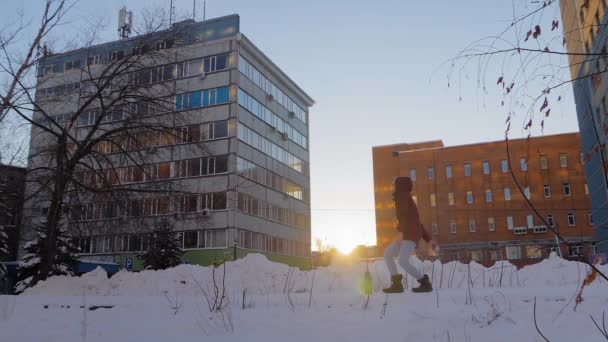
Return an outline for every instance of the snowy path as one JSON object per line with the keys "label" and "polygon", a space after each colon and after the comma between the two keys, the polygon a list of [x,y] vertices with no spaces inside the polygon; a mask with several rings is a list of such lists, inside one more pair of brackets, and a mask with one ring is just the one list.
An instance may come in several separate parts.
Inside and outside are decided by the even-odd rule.
{"label": "snowy path", "polygon": [[554,321],[554,316],[564,307],[574,292],[573,288],[521,289],[474,289],[473,305],[465,305],[466,293],[464,289],[448,289],[440,291],[438,309],[436,293],[420,295],[409,294],[391,295],[382,319],[384,294],[374,294],[366,311],[362,310],[362,298],[353,293],[314,296],[311,308],[307,308],[308,294],[292,294],[295,307],[292,312],[284,295],[252,296],[248,301],[256,306],[242,311],[239,303],[232,306],[233,332],[226,332],[217,315],[211,321],[202,297],[179,298],[185,302],[176,315],[163,296],[133,297],[86,297],[87,305],[115,305],[110,309],[100,309],[86,312],[86,324],[81,306],[85,298],[74,296],[20,296],[16,298],[15,312],[8,320],[0,322],[0,340],[4,342],[15,341],[83,341],[83,330],[86,326],[86,341],[161,341],[203,339],[213,337],[213,341],[389,341],[447,341],[448,332],[452,341],[466,341],[465,331],[471,341],[541,341],[535,330],[533,320],[533,297],[537,296],[537,315],[539,326],[550,341],[605,341],[593,325],[589,313],[601,319],[602,310],[608,303],[606,288],[592,288],[585,292],[585,300],[574,313],[570,304]]}

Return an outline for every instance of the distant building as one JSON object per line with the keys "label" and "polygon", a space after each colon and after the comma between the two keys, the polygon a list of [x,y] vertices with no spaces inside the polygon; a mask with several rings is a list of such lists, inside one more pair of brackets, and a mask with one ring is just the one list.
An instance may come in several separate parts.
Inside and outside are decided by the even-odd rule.
{"label": "distant building", "polygon": [[[445,147],[442,141],[404,144],[373,147],[377,241],[380,254],[395,235],[396,220],[392,195],[394,177],[409,176],[415,181],[413,195],[418,205],[421,221],[441,246],[441,258],[445,260],[476,261],[489,264],[497,260],[507,259],[515,263],[533,262],[557,249],[555,237],[530,208],[510,174],[504,141]],[[578,132],[534,138],[510,141],[510,163],[525,195],[529,197],[544,218],[572,243],[572,250],[563,247],[561,252],[565,257],[575,255],[578,249],[590,253],[593,236],[593,217],[590,209],[589,190],[583,170]]]}
{"label": "distant building", "polygon": [[[585,170],[590,191],[590,195],[595,226],[595,238],[598,242],[608,240],[608,111],[608,77],[606,71],[608,64],[607,46],[608,42],[608,35],[607,0],[589,0],[581,1],[561,0],[560,5],[562,16],[562,26],[564,31],[566,47],[569,54],[569,62],[577,114],[585,163]],[[597,244],[599,252],[608,253],[608,243]]]}
{"label": "distant building", "polygon": [[26,168],[4,165],[0,165],[0,225],[5,227],[9,238],[9,260],[16,260],[18,247],[19,236],[19,232],[21,224],[23,200],[25,184]]}
{"label": "distant building", "polygon": [[[163,84],[173,90],[165,95],[175,103],[175,111],[160,114],[172,123],[179,113],[187,126],[174,126],[185,138],[170,139],[171,135],[152,130],[142,144],[153,161],[147,168],[153,171],[143,176],[142,170],[126,162],[120,168],[120,183],[142,183],[163,180],[193,193],[186,196],[171,198],[165,194],[134,199],[120,205],[107,201],[92,201],[73,208],[80,231],[70,232],[86,259],[118,263],[124,268],[127,257],[135,258],[138,253],[147,248],[147,238],[155,219],[165,217],[171,220],[188,262],[208,265],[215,260],[253,252],[265,253],[270,259],[297,265],[310,265],[310,241],[309,108],[315,102],[240,31],[240,19],[237,14],[199,22],[192,20],[175,23],[170,29],[146,35],[147,45],[142,46],[139,36],[43,57],[38,66],[37,103],[55,116],[57,122],[64,122],[77,103],[87,97],[82,90],[87,83],[85,68],[91,67],[93,75],[104,70],[104,66],[144,50],[157,49],[164,57],[156,65],[128,76],[137,78],[138,85]],[[33,127],[30,151],[31,169],[47,161],[34,153],[47,143],[45,131]],[[48,211],[42,196],[37,205],[28,208],[29,226],[42,221]],[[95,109],[79,117],[72,129],[81,136],[95,120]],[[150,221],[148,231],[128,232],[129,225],[137,217]],[[145,103],[133,102],[138,111],[154,111]],[[206,151],[191,148],[192,142],[205,141]],[[122,106],[115,109],[118,122],[122,116]],[[36,114],[34,119],[48,124],[48,119]],[[31,185],[27,193],[37,191],[36,185]],[[107,154],[121,152],[102,150]]]}

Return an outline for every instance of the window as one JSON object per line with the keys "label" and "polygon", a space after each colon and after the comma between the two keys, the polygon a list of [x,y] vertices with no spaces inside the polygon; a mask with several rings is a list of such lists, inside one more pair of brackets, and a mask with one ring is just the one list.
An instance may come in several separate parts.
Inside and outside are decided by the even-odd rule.
{"label": "window", "polygon": [[533,215],[527,215],[527,228],[533,228],[534,226],[534,222]]}
{"label": "window", "polygon": [[493,201],[493,197],[492,192],[491,190],[487,189],[485,193],[486,195],[486,202],[489,203]]}
{"label": "window", "polygon": [[465,163],[464,165],[465,175],[466,177],[470,177],[471,175],[471,164],[469,163]]}
{"label": "window", "polygon": [[532,198],[531,197],[530,189],[529,186],[526,186],[524,189],[524,196],[528,199]]}
{"label": "window", "polygon": [[454,221],[453,219],[450,223],[450,231],[452,234],[456,234],[456,229],[457,227],[455,219]]}
{"label": "window", "polygon": [[100,64],[100,57],[99,55],[95,55],[87,58],[87,64],[88,66],[93,65]]}
{"label": "window", "polygon": [[549,226],[549,227],[553,227],[555,226],[554,224],[554,220],[553,215],[549,214],[548,216],[547,214],[547,222]]}
{"label": "window", "polygon": [[534,259],[543,257],[542,256],[542,249],[540,246],[532,245],[527,245],[529,246],[525,246],[526,256],[528,258]]}
{"label": "window", "polygon": [[593,216],[591,212],[588,212],[588,221],[589,225],[593,225]]}
{"label": "window", "polygon": [[438,227],[437,223],[433,223],[431,224],[432,234],[437,235],[438,233]]}
{"label": "window", "polygon": [[489,259],[495,261],[504,259],[503,258],[503,253],[501,249],[497,249],[493,250],[489,250],[488,252],[488,255]]}
{"label": "window", "polygon": [[183,233],[184,237],[184,241],[183,248],[187,249],[190,248],[197,248],[198,246],[198,232],[196,231],[187,231]]}
{"label": "window", "polygon": [[505,189],[504,187],[504,193],[505,201],[510,201],[511,199],[511,195],[510,188],[506,187]]}
{"label": "window", "polygon": [[72,69],[79,69],[81,66],[81,60],[75,60],[73,61],[69,61],[65,63],[65,69],[66,71]]}
{"label": "window", "polygon": [[452,178],[453,176],[453,172],[452,165],[447,165],[446,168],[446,177],[448,178]]}
{"label": "window", "polygon": [[501,169],[503,173],[507,173],[509,171],[508,162],[507,160],[501,160]]}
{"label": "window", "polygon": [[125,57],[125,55],[124,50],[117,50],[119,51],[114,51],[109,54],[109,60],[112,61],[116,61],[121,59]]}
{"label": "window", "polygon": [[521,157],[523,158],[520,158],[520,167],[522,171],[527,171],[528,167],[527,163],[527,159],[525,157]]}
{"label": "window", "polygon": [[448,202],[450,206],[453,206],[454,204],[454,194],[453,192],[449,192],[448,195]]}
{"label": "window", "polygon": [[430,206],[432,207],[436,207],[436,196],[433,192],[431,195],[430,193]]}
{"label": "window", "polygon": [[570,226],[574,226],[576,225],[575,220],[575,216],[573,212],[568,212],[568,225]]}
{"label": "window", "polygon": [[564,196],[571,196],[571,191],[570,184],[568,183],[564,183],[563,186]]}
{"label": "window", "polygon": [[434,179],[434,168],[432,167],[428,167],[428,171],[427,169],[428,175],[428,179]]}
{"label": "window", "polygon": [[495,231],[495,222],[494,217],[489,217],[488,220],[488,230],[491,232]]}
{"label": "window", "polygon": [[489,161],[484,161],[482,162],[483,170],[483,174],[485,175],[489,175],[490,173],[490,165]]}
{"label": "window", "polygon": [[544,170],[548,169],[548,161],[546,155],[540,155],[540,168]]}
{"label": "window", "polygon": [[544,185],[544,195],[546,198],[550,198],[551,196],[551,190],[550,185]]}
{"label": "window", "polygon": [[473,192],[471,191],[467,191],[466,197],[467,199],[467,203],[469,204],[473,204],[474,200],[473,196]]}
{"label": "window", "polygon": [[412,181],[416,181],[416,169],[412,168],[411,170],[410,168],[410,177]]}
{"label": "window", "polygon": [[506,246],[506,253],[507,259],[512,260],[522,259],[521,258],[521,246]]}
{"label": "window", "polygon": [[469,224],[468,222],[469,228],[469,232],[475,232],[476,230],[476,224],[474,219],[469,219]]}
{"label": "window", "polygon": [[562,168],[566,168],[567,166],[567,155],[564,153],[560,153],[560,167]]}
{"label": "window", "polygon": [[507,216],[507,229],[509,230],[513,230],[514,228],[514,224],[513,217],[511,216]]}
{"label": "window", "polygon": [[478,250],[475,250],[470,252],[471,254],[471,260],[474,261],[478,262],[481,261],[482,257],[482,251]]}
{"label": "window", "polygon": [[582,245],[579,243],[570,243],[569,246],[569,253],[571,257],[581,255],[582,253]]}

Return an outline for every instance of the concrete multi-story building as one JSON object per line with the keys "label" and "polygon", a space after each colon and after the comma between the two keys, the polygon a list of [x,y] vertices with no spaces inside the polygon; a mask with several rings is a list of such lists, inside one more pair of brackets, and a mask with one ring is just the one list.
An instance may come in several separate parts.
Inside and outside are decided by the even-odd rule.
{"label": "concrete multi-story building", "polygon": [[8,236],[9,248],[8,260],[0,260],[1,261],[11,261],[16,260],[18,247],[19,231],[21,224],[24,193],[26,172],[26,168],[7,165],[0,165],[0,226],[5,227]]}
{"label": "concrete multi-story building", "polygon": [[565,40],[567,49],[577,114],[581,138],[582,149],[585,160],[585,170],[590,190],[590,195],[595,226],[595,238],[598,242],[596,251],[604,253],[608,252],[608,243],[599,243],[608,240],[608,148],[607,144],[608,136],[608,77],[605,72],[608,65],[608,35],[606,9],[607,11],[607,0],[562,0],[560,3]]}
{"label": "concrete multi-story building", "polygon": [[[562,245],[560,252],[566,257],[575,255],[580,251],[588,254],[592,248],[594,218],[591,214],[588,188],[583,170],[578,132],[519,140],[509,141],[510,153],[508,158],[504,141],[445,147],[441,140],[409,144],[401,144],[373,147],[373,154],[377,242],[381,253],[396,235],[396,218],[392,194],[394,177],[409,176],[415,181],[413,195],[418,207],[422,223],[441,245],[441,258],[445,260],[476,261],[486,263],[507,259],[515,263],[528,263],[548,255],[557,246],[555,236],[534,213],[523,196],[528,196],[542,216],[562,235],[572,242],[570,248]],[[512,177],[509,166],[509,159],[516,178],[521,187],[523,195]]]}
{"label": "concrete multi-story building", "polygon": [[[199,194],[180,198],[176,207],[167,197],[149,198],[128,202],[129,208],[118,208],[119,212],[128,211],[119,221],[113,203],[90,203],[79,209],[79,223],[92,227],[74,238],[80,247],[81,257],[125,264],[126,257],[133,257],[146,247],[146,236],[150,232],[124,233],[118,226],[129,225],[129,210],[139,209],[137,216],[166,217],[170,219],[185,252],[184,259],[192,263],[208,264],[215,260],[251,252],[265,253],[272,260],[303,266],[310,264],[309,108],[315,102],[240,31],[238,14],[200,22],[189,20],[174,24],[171,29],[145,36],[148,43],[158,37],[156,48],[164,54],[165,61],[137,76],[139,81],[165,83],[175,104],[175,111],[163,114],[169,119],[180,111],[184,133],[206,143],[204,150],[188,148],[189,139],[168,142],[161,136],[153,146],[152,162],[149,166],[153,177],[174,183],[182,188]],[[47,95],[72,90],[63,100],[55,100],[47,111],[53,112],[56,107],[57,122],[80,101],[85,66],[100,65],[129,55],[141,37],[134,37],[63,53],[45,56],[39,64],[37,97],[42,98]],[[45,142],[44,133],[33,127],[30,157]],[[145,182],[149,176],[138,175],[127,166],[120,171],[129,182]],[[94,230],[95,222],[115,219],[116,229]],[[31,223],[44,214],[45,207],[31,206]],[[82,116],[74,130],[87,130],[87,118]]]}

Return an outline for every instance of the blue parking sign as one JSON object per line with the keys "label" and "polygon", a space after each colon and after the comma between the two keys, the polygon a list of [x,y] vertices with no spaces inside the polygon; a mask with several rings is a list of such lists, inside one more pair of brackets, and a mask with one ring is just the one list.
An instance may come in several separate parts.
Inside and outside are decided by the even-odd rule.
{"label": "blue parking sign", "polygon": [[133,262],[132,258],[127,257],[125,260],[125,267],[128,271],[132,271],[133,267]]}

